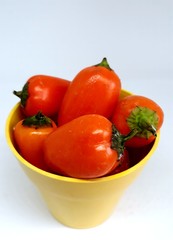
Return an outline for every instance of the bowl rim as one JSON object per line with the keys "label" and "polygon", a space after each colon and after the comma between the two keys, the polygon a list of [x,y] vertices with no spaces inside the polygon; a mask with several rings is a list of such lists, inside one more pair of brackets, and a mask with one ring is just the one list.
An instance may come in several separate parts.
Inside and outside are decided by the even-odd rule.
{"label": "bowl rim", "polygon": [[[81,179],[64,176],[48,172],[45,171],[36,167],[23,158],[18,152],[15,148],[12,142],[10,135],[10,125],[11,119],[15,112],[19,107],[21,102],[17,102],[13,107],[9,113],[9,114],[6,121],[5,128],[5,134],[7,143],[10,149],[19,162],[24,165],[31,170],[39,174],[49,178],[65,182],[78,183],[89,183],[102,182],[109,181],[121,178],[135,171],[144,165],[149,159],[153,154],[157,148],[160,138],[160,130],[158,131],[157,136],[155,140],[151,149],[143,159],[133,166],[126,170],[119,173],[113,174],[115,175],[105,176],[101,177],[92,179]],[[132,94],[131,93],[123,89],[122,90],[122,91],[128,94]]]}

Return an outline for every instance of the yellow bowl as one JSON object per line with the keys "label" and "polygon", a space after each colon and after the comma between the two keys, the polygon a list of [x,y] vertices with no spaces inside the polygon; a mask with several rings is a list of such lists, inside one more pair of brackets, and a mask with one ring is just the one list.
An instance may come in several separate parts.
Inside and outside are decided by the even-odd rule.
{"label": "yellow bowl", "polygon": [[[9,115],[6,124],[6,136],[7,142],[12,152],[19,162],[22,168],[31,181],[35,184],[42,195],[52,215],[60,222],[67,226],[75,228],[87,228],[97,226],[106,220],[112,213],[123,193],[127,188],[135,179],[157,148],[160,136],[160,132],[158,135],[151,149],[143,159],[132,167],[127,170],[117,174],[110,176],[99,178],[98,179],[84,180],[61,176],[43,171],[27,162],[15,149],[13,135],[13,127],[22,117],[18,103],[14,106]],[[132,94],[122,89],[121,96],[122,97]]]}

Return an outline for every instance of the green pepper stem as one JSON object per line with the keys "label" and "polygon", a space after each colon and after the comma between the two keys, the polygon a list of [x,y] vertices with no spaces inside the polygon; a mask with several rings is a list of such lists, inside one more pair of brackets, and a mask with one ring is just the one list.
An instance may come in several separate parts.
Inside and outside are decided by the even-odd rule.
{"label": "green pepper stem", "polygon": [[28,91],[28,82],[26,82],[23,87],[22,91],[15,91],[14,89],[13,93],[14,95],[20,98],[21,102],[21,106],[24,107],[25,107],[26,103],[27,100],[29,96]]}
{"label": "green pepper stem", "polygon": [[97,67],[97,66],[101,66],[107,68],[108,70],[112,70],[109,65],[106,57],[104,57],[102,61],[98,64],[94,65]]}
{"label": "green pepper stem", "polygon": [[133,137],[138,133],[138,130],[137,129],[133,129],[133,130],[128,133],[130,134],[124,135],[123,134],[123,139],[124,143],[128,140],[129,140]]}
{"label": "green pepper stem", "polygon": [[136,106],[132,111],[127,119],[127,123],[130,129],[138,129],[138,136],[143,137],[148,139],[151,135],[157,136],[157,135],[158,116],[156,112],[146,107]]}
{"label": "green pepper stem", "polygon": [[150,123],[150,122],[145,119],[142,121],[141,121],[139,125],[140,125],[140,128],[144,129],[150,132],[151,133],[153,134],[151,135],[157,136],[157,131],[153,124]]}
{"label": "green pepper stem", "polygon": [[29,117],[25,118],[22,123],[22,125],[29,127],[35,127],[36,129],[40,127],[50,127],[48,126],[52,127],[52,123],[51,119],[47,117],[43,114],[42,113],[40,110],[36,115]]}
{"label": "green pepper stem", "polygon": [[22,91],[15,91],[14,89],[13,94],[21,99],[22,93]]}
{"label": "green pepper stem", "polygon": [[129,140],[137,134],[138,134],[138,130],[137,129],[133,129],[131,132],[126,135],[121,134],[116,128],[114,124],[112,126],[112,135],[111,144],[111,148],[117,151],[118,153],[118,158],[120,159],[124,152],[125,146],[124,146],[126,141]]}

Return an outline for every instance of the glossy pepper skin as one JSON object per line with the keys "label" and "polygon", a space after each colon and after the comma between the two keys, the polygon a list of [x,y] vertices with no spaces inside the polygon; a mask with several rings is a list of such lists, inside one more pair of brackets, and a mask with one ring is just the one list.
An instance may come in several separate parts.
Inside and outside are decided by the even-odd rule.
{"label": "glossy pepper skin", "polygon": [[116,104],[120,95],[121,87],[121,82],[119,78],[115,72],[111,69],[108,63],[106,58],[104,58],[101,63],[93,66],[87,67],[81,70],[72,81],[64,97],[58,116],[58,126],[62,125],[80,116],[88,114],[97,114],[102,115],[107,118],[111,117],[113,110],[113,108]]}
{"label": "glossy pepper skin", "polygon": [[50,119],[45,116],[41,113],[39,111],[39,113],[31,117],[26,118],[20,121],[14,126],[13,133],[16,146],[18,151],[25,160],[26,160],[33,165],[43,170],[48,171],[49,171],[43,160],[43,153],[42,146],[43,142],[47,136],[57,128],[56,124]]}
{"label": "glossy pepper skin", "polygon": [[77,178],[88,179],[100,177],[105,175],[112,171],[115,167],[119,165],[119,158],[123,153],[124,149],[123,145],[125,140],[121,141],[121,136],[123,140],[124,138],[116,132],[111,123],[108,119],[100,115],[94,114],[90,114],[81,116],[59,127],[45,139],[43,148],[44,152],[44,160],[46,164],[51,170],[51,171],[61,175]]}
{"label": "glossy pepper skin", "polygon": [[62,100],[70,84],[70,81],[55,77],[51,76],[41,75],[35,75],[28,79],[28,80],[23,87],[22,91],[13,91],[13,93],[21,99],[21,107],[23,112],[26,117],[35,115],[39,111],[40,111],[45,115],[49,117],[53,117],[57,115],[59,111]]}
{"label": "glossy pepper skin", "polygon": [[135,129],[139,132],[134,137],[126,141],[125,145],[131,147],[142,147],[153,142],[157,135],[157,131],[161,128],[164,118],[164,114],[162,108],[155,102],[151,99],[143,96],[137,95],[130,95],[120,100],[117,104],[114,110],[111,121],[122,134],[127,134],[133,129]]}

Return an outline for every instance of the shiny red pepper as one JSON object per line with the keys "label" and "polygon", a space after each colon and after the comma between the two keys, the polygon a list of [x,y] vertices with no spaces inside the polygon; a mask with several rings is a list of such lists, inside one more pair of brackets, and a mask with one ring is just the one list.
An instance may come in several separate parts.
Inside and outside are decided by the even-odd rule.
{"label": "shiny red pepper", "polygon": [[53,117],[57,115],[63,98],[70,84],[70,81],[55,77],[42,75],[36,75],[32,77],[28,79],[28,80],[23,87],[22,91],[13,91],[13,93],[21,99],[21,107],[23,112],[25,116],[31,116],[35,115],[39,111],[40,111],[45,115],[49,117]]}

